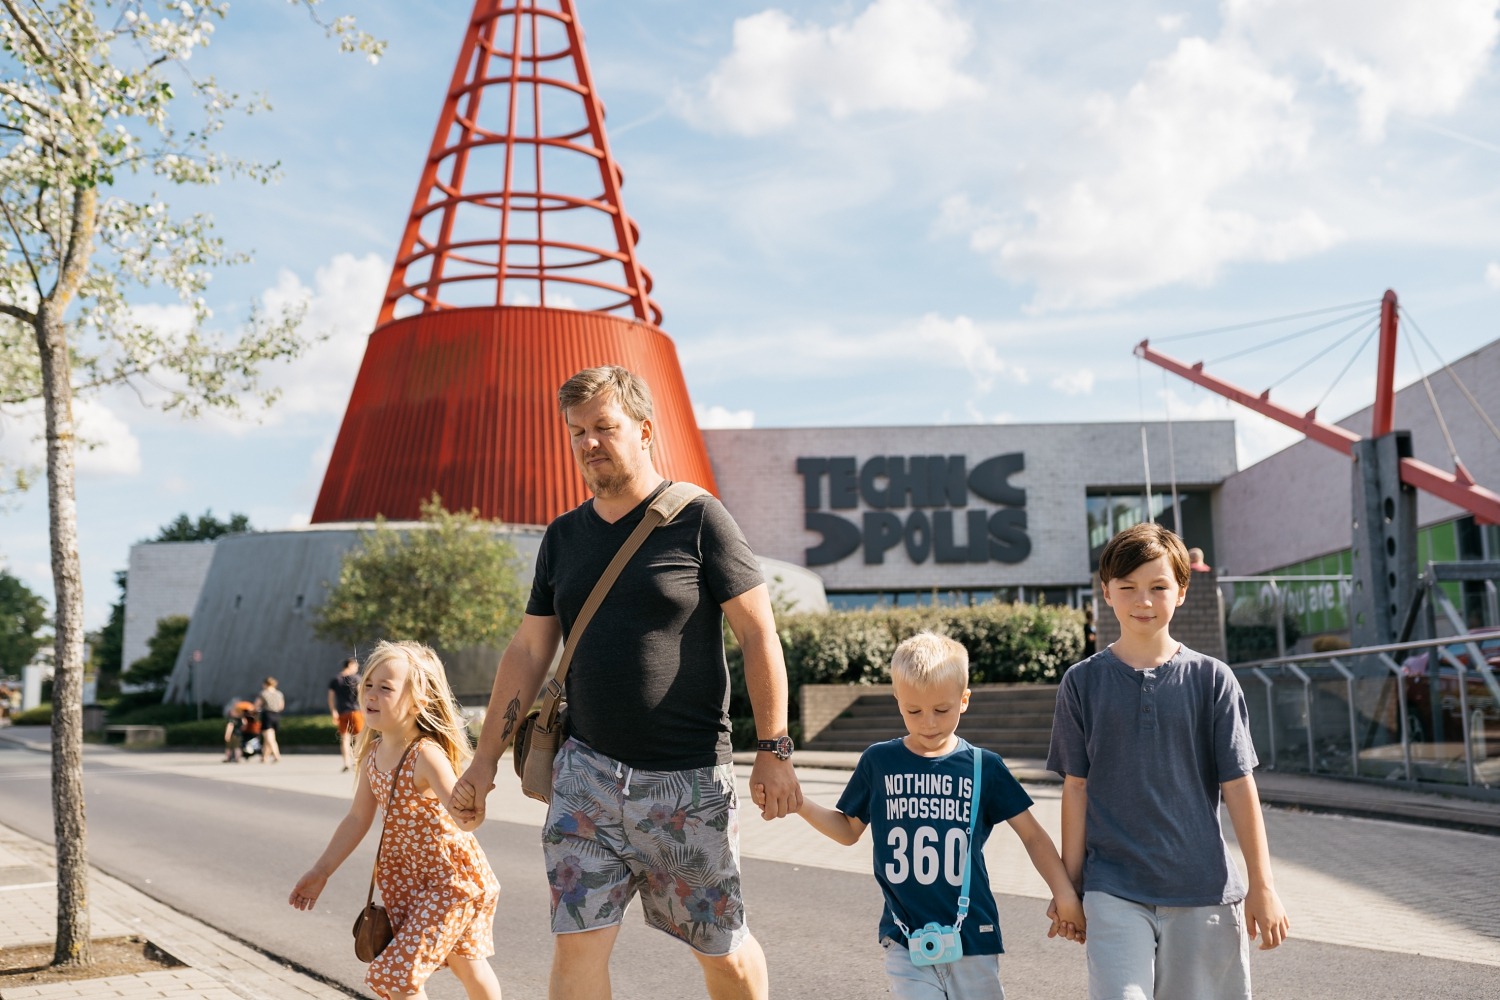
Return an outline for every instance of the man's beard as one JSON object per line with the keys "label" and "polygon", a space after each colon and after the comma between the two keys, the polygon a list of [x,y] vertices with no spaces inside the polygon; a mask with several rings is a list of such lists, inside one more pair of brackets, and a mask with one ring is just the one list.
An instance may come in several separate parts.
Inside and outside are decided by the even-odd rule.
{"label": "man's beard", "polygon": [[632,476],[611,463],[611,470],[606,472],[588,472],[586,465],[583,474],[586,485],[596,498],[610,498],[623,492],[632,480]]}

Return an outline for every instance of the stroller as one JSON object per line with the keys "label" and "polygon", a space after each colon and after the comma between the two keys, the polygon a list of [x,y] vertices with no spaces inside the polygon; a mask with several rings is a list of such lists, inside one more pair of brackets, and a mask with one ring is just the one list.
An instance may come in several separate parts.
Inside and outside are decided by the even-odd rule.
{"label": "stroller", "polygon": [[231,732],[226,735],[226,762],[231,762],[250,759],[262,752],[261,723],[258,713],[253,703],[246,701],[237,701],[230,710]]}

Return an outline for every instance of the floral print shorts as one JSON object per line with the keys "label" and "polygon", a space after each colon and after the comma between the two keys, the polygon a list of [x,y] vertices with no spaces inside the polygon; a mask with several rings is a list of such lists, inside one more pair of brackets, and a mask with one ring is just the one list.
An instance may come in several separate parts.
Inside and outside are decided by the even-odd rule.
{"label": "floral print shorts", "polygon": [[737,802],[732,764],[678,771],[635,770],[570,737],[559,750],[554,766],[554,792],[542,838],[552,898],[552,929],[555,934],[586,931],[619,924],[631,900],[639,894],[648,924],[679,938],[704,955],[717,956],[733,953],[749,935],[740,891]]}

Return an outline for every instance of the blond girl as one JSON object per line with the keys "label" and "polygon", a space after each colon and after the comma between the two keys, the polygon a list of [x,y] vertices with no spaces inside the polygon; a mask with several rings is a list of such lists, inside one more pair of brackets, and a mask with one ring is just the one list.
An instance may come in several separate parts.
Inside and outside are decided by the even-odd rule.
{"label": "blond girl", "polygon": [[481,819],[461,823],[446,811],[458,774],[470,752],[470,743],[439,658],[429,647],[413,642],[380,642],[368,657],[361,679],[361,696],[366,725],[356,749],[358,779],[353,804],[320,858],[296,883],[288,902],[300,910],[312,910],[329,877],[353,851],[394,792],[375,879],[395,932],[395,940],[370,964],[365,981],[377,995],[388,1000],[424,998],[427,977],[446,964],[463,985],[470,1000],[499,1000],[502,991],[486,959],[493,954],[493,920],[500,887],[472,831]]}

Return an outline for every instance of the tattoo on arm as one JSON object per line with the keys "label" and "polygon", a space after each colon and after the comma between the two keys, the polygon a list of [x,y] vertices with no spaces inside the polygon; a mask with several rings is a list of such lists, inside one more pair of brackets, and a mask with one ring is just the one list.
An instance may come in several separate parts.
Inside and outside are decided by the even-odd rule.
{"label": "tattoo on arm", "polygon": [[501,735],[502,742],[509,739],[515,730],[519,715],[520,708],[519,697],[512,699],[507,706],[504,715],[505,725]]}

